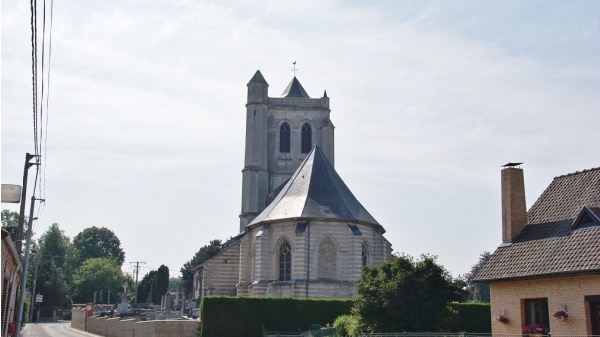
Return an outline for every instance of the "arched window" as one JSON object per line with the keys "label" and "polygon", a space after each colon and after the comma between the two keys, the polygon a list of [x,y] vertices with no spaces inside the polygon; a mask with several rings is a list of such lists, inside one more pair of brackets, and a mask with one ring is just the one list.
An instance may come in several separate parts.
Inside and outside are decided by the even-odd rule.
{"label": "arched window", "polygon": [[302,127],[301,134],[301,153],[309,153],[312,148],[312,129],[310,124],[309,123],[305,123]]}
{"label": "arched window", "polygon": [[291,271],[292,251],[290,243],[286,240],[282,242],[279,251],[279,281],[291,281]]}
{"label": "arched window", "polygon": [[336,279],[337,269],[337,250],[335,245],[331,238],[325,238],[319,243],[318,252],[318,278],[323,279]]}
{"label": "arched window", "polygon": [[290,127],[288,123],[284,122],[280,127],[280,138],[279,151],[283,153],[289,153],[290,151]]}
{"label": "arched window", "polygon": [[369,251],[368,246],[366,241],[363,241],[362,246],[362,265],[363,267],[367,265],[368,264],[369,256]]}

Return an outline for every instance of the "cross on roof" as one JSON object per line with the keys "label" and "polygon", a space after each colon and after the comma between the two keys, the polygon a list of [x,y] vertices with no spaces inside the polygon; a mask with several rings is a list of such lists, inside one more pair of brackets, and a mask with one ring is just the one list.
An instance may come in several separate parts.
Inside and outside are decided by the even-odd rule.
{"label": "cross on roof", "polygon": [[293,64],[294,67],[292,68],[294,69],[290,69],[294,72],[294,78],[297,70],[298,72],[298,69],[296,69],[296,61],[294,61]]}

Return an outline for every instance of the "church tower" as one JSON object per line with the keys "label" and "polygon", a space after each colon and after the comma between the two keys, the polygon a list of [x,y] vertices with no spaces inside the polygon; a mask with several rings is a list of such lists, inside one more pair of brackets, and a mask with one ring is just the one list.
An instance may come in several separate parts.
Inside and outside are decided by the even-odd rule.
{"label": "church tower", "polygon": [[334,164],[334,127],[330,119],[329,99],[326,92],[319,98],[310,98],[296,77],[293,78],[280,97],[268,97],[269,85],[258,70],[247,84],[248,90],[246,109],[246,138],[242,188],[242,207],[240,217],[240,232],[244,232],[245,228],[267,205],[293,174],[315,145],[319,146],[330,163]]}

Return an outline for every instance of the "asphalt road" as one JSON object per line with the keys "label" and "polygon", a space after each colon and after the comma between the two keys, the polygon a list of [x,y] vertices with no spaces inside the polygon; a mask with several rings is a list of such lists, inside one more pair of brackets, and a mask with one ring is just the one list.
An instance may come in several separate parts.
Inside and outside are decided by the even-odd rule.
{"label": "asphalt road", "polygon": [[70,328],[70,322],[58,322],[56,323],[27,323],[24,328],[21,332],[21,337],[95,337],[99,335],[92,334],[82,331],[75,329]]}

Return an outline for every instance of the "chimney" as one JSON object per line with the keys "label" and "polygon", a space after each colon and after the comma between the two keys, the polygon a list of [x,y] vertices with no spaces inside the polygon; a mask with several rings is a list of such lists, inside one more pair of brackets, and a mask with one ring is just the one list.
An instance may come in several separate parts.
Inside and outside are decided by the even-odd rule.
{"label": "chimney", "polygon": [[520,168],[514,168],[521,163],[508,163],[501,172],[502,213],[502,237],[503,243],[510,243],[527,222],[526,204],[525,199],[524,179],[523,170]]}

